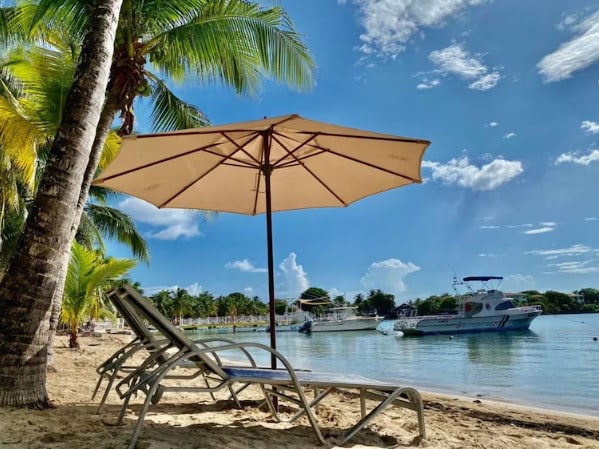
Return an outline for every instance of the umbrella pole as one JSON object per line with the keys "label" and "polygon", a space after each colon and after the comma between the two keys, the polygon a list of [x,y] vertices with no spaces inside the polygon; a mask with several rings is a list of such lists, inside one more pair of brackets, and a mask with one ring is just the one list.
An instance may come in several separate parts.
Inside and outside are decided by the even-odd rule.
{"label": "umbrella pole", "polygon": [[[269,293],[269,318],[270,324],[269,328],[270,332],[270,345],[272,349],[276,349],[276,329],[275,302],[274,279],[273,243],[272,234],[272,212],[270,206],[270,191],[269,193],[270,176],[266,176],[266,196],[267,210],[266,214],[267,230],[268,271]],[[271,365],[272,369],[276,369],[276,358],[273,353],[271,357]]]}
{"label": "umbrella pole", "polygon": [[[273,247],[272,226],[271,182],[271,178],[272,167],[269,163],[270,157],[270,144],[269,137],[267,134],[264,138],[264,163],[262,167],[262,171],[265,179],[266,224],[267,226],[267,241],[268,263],[269,302],[269,321],[270,345],[272,349],[276,349],[276,330],[275,303]],[[272,369],[276,369],[276,358],[273,353],[271,356],[271,365]]]}
{"label": "umbrella pole", "polygon": [[[270,143],[269,136],[264,136],[264,159],[265,163],[262,168],[265,179],[266,213],[267,235],[268,268],[269,288],[269,315],[270,345],[272,349],[276,349],[276,328],[275,305],[274,272],[273,240],[272,235],[272,215],[271,192],[271,187],[270,183],[271,179],[272,167],[269,162],[270,160]],[[274,371],[277,367],[277,360],[275,355],[271,353],[271,367]],[[273,408],[278,412],[278,398],[276,394],[272,399]],[[276,393],[276,387],[273,387],[273,388]]]}

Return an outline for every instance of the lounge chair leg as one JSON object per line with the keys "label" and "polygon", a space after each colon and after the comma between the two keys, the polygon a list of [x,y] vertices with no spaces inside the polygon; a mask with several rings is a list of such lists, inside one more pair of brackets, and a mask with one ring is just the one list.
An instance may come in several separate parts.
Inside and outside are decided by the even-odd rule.
{"label": "lounge chair leg", "polygon": [[424,416],[424,406],[423,401],[421,396],[416,390],[410,390],[406,392],[412,403],[416,404],[417,410],[416,409],[418,419],[419,431],[419,436],[425,439],[426,437],[426,432]]}
{"label": "lounge chair leg", "polygon": [[360,403],[361,413],[361,417],[364,418],[366,414],[366,410],[365,391],[362,389],[360,389]]}
{"label": "lounge chair leg", "polygon": [[104,392],[101,400],[98,406],[96,413],[100,413],[101,412],[106,401],[111,387],[113,383],[113,379],[111,378]]}
{"label": "lounge chair leg", "polygon": [[122,425],[126,411],[130,398],[130,396],[126,396],[123,402],[123,404],[120,411],[119,416],[117,420],[116,425]]}
{"label": "lounge chair leg", "polygon": [[[385,408],[395,400],[397,393],[388,396],[387,398],[374,408],[371,412],[366,415],[357,423],[345,434],[343,439],[340,445],[344,444],[352,438],[359,431],[365,426]],[[363,400],[363,393],[361,390],[361,403]]]}
{"label": "lounge chair leg", "polygon": [[96,384],[95,388],[92,395],[91,400],[94,400],[96,395],[99,390],[100,385],[101,385],[103,378],[104,377],[100,376],[97,383]]}
{"label": "lounge chair leg", "polygon": [[[204,376],[204,382],[208,390],[209,388],[210,390],[210,385],[207,379]],[[216,399],[214,394],[211,390],[209,393],[213,401],[216,401]]]}

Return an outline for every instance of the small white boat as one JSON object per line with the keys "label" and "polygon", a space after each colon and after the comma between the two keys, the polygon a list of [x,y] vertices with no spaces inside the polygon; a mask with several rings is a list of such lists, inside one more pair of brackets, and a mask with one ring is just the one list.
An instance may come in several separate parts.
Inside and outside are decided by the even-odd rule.
{"label": "small white boat", "polygon": [[355,313],[357,307],[336,307],[329,309],[326,317],[308,320],[299,332],[323,332],[346,331],[375,330],[384,317],[374,316],[360,316]]}
{"label": "small white boat", "polygon": [[[503,293],[497,289],[504,277],[495,276],[476,276],[463,278],[464,282],[470,291],[463,295],[458,295],[458,313],[454,315],[441,315],[400,318],[395,324],[393,330],[402,332],[406,336],[438,335],[483,332],[495,332],[521,330],[528,329],[532,321],[543,312],[541,306],[537,305],[519,307],[514,304],[513,298],[505,297]],[[468,282],[482,282],[483,288],[476,290],[471,289]],[[490,288],[486,285],[491,281],[497,282],[496,288]],[[460,283],[454,280],[454,287]]]}

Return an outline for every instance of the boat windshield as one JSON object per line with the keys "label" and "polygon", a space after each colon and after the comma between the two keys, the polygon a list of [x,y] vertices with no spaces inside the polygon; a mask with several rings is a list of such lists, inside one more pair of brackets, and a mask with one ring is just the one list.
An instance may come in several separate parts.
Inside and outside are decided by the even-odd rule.
{"label": "boat windshield", "polygon": [[505,300],[498,304],[495,308],[495,310],[505,310],[509,309],[514,308],[517,306],[510,300]]}

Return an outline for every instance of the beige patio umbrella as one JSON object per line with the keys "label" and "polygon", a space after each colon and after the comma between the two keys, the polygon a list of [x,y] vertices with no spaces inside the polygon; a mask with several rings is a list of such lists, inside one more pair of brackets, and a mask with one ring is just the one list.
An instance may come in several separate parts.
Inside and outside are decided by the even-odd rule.
{"label": "beige patio umbrella", "polygon": [[430,142],[425,140],[393,136],[339,126],[305,119],[296,114],[254,121],[164,133],[133,135],[124,138],[119,155],[95,180],[94,184],[107,187],[145,200],[160,208],[176,208],[197,209],[254,215],[266,212],[268,265],[270,331],[271,347],[276,348],[274,270],[271,213],[275,211],[327,207],[343,207],[370,195],[421,181],[420,169],[423,155]]}

